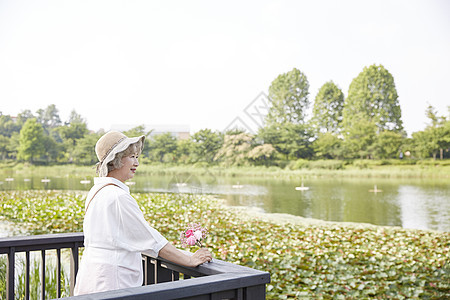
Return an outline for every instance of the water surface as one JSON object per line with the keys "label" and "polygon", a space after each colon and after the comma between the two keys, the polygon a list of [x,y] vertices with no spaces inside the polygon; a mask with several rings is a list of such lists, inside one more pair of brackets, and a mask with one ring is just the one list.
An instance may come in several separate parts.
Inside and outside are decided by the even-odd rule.
{"label": "water surface", "polygon": [[[391,179],[369,178],[315,178],[277,179],[246,177],[236,177],[196,176],[191,174],[147,176],[137,174],[130,187],[132,192],[170,192],[215,194],[226,200],[229,205],[256,207],[268,213],[286,213],[299,216],[330,221],[368,223],[377,225],[400,226],[405,228],[426,229],[442,231],[450,231],[450,184],[447,179]],[[50,182],[43,182],[41,177],[18,177],[11,181],[0,178],[0,189],[5,190],[45,189],[88,190],[92,184],[93,177],[84,178],[64,176],[58,177],[49,177]],[[295,190],[303,184],[305,190]],[[80,183],[84,180],[92,183]]]}

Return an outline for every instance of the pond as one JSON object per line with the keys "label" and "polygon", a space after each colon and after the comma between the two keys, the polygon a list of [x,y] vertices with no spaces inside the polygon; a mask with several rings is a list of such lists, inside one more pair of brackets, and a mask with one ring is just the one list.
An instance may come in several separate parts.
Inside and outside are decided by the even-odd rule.
{"label": "pond", "polygon": [[[304,217],[330,221],[368,223],[378,225],[399,226],[407,228],[450,231],[450,184],[448,179],[414,179],[352,178],[317,178],[279,179],[255,177],[232,177],[198,176],[189,174],[144,176],[138,174],[130,185],[131,192],[149,192],[194,193],[215,194],[226,200],[229,205],[255,207],[267,213],[285,213]],[[0,190],[53,189],[78,190],[89,190],[93,181],[92,177],[85,178],[64,176],[58,177],[24,177],[16,176],[12,179],[0,178]]]}

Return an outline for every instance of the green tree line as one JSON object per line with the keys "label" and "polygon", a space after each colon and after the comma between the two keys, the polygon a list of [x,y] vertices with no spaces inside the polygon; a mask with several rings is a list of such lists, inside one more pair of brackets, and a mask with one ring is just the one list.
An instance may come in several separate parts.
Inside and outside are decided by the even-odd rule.
{"label": "green tree line", "polygon": [[[423,159],[427,158],[440,159],[449,158],[450,138],[450,106],[448,116],[439,116],[433,107],[429,106],[425,113],[429,121],[424,130],[412,133],[412,137],[407,137],[403,127],[399,102],[393,76],[381,65],[367,66],[350,84],[347,97],[333,81],[323,83],[312,104],[309,97],[309,83],[306,75],[296,68],[275,78],[269,88],[270,107],[264,125],[255,135],[238,129],[226,132],[203,129],[193,134],[187,139],[178,139],[169,133],[153,135],[142,125],[125,132],[128,136],[147,135],[146,144],[141,157],[146,162],[189,164],[200,162],[227,165],[270,165],[285,166],[288,162],[321,159],[379,159],[408,158]],[[70,163],[86,165],[97,163],[93,145],[104,132],[93,132],[88,129],[86,120],[73,110],[68,120],[62,123],[57,107],[53,104],[34,113],[26,109],[16,117],[0,114],[0,156],[3,161],[21,161],[38,164]],[[307,120],[307,110],[312,105],[312,117]]]}

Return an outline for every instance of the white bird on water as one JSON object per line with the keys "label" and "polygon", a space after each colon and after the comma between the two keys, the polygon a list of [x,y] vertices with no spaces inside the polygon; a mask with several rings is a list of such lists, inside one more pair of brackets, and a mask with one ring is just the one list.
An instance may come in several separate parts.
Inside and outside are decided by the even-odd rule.
{"label": "white bird on water", "polygon": [[374,185],[374,189],[370,189],[369,192],[375,192],[373,193],[381,192],[383,191],[379,189],[378,190],[377,185]]}
{"label": "white bird on water", "polygon": [[295,187],[295,191],[296,190],[300,191],[309,190],[309,187],[305,187],[302,179],[301,186]]}

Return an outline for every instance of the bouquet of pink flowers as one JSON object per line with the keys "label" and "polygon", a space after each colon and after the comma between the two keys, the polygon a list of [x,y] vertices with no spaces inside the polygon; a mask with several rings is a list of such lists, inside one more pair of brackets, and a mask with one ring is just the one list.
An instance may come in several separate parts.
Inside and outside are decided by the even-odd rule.
{"label": "bouquet of pink flowers", "polygon": [[200,225],[195,223],[191,223],[181,234],[180,239],[182,243],[182,244],[185,248],[187,245],[192,246],[197,245],[202,248],[202,240],[207,236],[208,232],[207,230]]}

